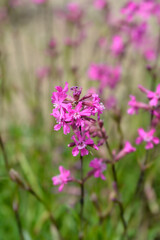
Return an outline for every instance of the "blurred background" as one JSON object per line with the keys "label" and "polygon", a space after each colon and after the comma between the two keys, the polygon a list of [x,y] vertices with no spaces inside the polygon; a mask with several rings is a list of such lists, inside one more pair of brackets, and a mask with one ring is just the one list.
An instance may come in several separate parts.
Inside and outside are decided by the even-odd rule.
{"label": "blurred background", "polygon": [[[150,86],[151,78],[145,68],[155,63],[151,56],[149,60],[145,58],[140,50],[128,47],[124,55],[113,55],[108,47],[112,42],[113,36],[121,33],[124,22],[119,20],[121,16],[121,9],[125,1],[107,1],[104,9],[96,6],[96,1],[88,0],[74,1],[75,7],[68,1],[60,0],[0,0],[0,7],[0,135],[0,240],[40,240],[61,239],[60,234],[65,240],[78,239],[77,233],[80,225],[79,214],[79,187],[71,184],[65,187],[63,193],[58,193],[57,187],[53,187],[51,178],[58,173],[58,166],[62,164],[79,178],[79,161],[72,156],[71,149],[67,147],[71,136],[65,136],[62,131],[55,132],[53,128],[56,121],[49,115],[52,111],[51,95],[57,85],[63,86],[67,80],[69,87],[77,85],[83,88],[83,96],[88,90],[96,87],[107,110],[103,115],[105,127],[113,148],[117,147],[123,138],[133,141],[137,135],[137,129],[140,125],[147,126],[149,119],[147,113],[132,118],[126,114],[127,106],[130,94],[135,94],[142,99],[141,93],[137,91],[137,85],[145,83],[146,88]],[[159,170],[160,160],[149,172],[147,185],[150,190],[152,196],[147,206],[138,199],[132,202],[140,170],[139,163],[145,153],[144,149],[139,147],[136,153],[133,153],[131,157],[126,157],[125,161],[118,165],[118,174],[124,203],[127,209],[126,217],[130,224],[130,239],[144,240],[149,239],[160,240],[159,218],[160,188]],[[113,192],[111,175],[109,171],[105,173],[108,181],[104,182],[100,179],[92,179],[86,188],[85,213],[85,225],[86,239],[100,239],[119,240],[123,229],[110,197]],[[122,67],[121,80],[117,87],[106,87],[102,92],[99,88],[99,82],[89,80],[88,69],[92,63],[108,64]],[[150,19],[151,33],[157,37],[157,30],[154,19]],[[94,156],[105,157],[107,153],[106,149],[102,146],[99,153],[93,152]],[[85,171],[89,171],[89,161],[94,158],[90,154],[85,163]],[[119,126],[116,121],[116,116],[123,120],[120,123],[123,133],[118,132]],[[116,97],[116,104],[111,102],[111,108],[107,100],[112,96]],[[104,219],[100,217],[101,210],[105,215]],[[124,36],[126,46],[128,43],[127,36]],[[159,159],[158,150],[156,150],[156,158]]]}

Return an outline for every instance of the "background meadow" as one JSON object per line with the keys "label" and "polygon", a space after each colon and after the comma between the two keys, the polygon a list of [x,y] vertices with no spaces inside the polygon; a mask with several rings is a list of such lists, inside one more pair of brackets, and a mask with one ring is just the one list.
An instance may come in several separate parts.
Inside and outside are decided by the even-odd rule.
{"label": "background meadow", "polygon": [[[90,0],[72,1],[77,6],[72,8],[69,1],[49,0],[41,3],[35,0],[0,0],[0,7],[0,136],[0,240],[57,240],[61,239],[68,240],[84,239],[101,240],[123,240],[127,239],[144,240],[160,240],[160,165],[159,144],[149,150],[145,150],[145,144],[136,145],[135,141],[138,136],[138,128],[148,129],[152,122],[152,115],[146,111],[140,110],[138,115],[131,115],[127,113],[130,95],[134,95],[141,102],[148,103],[146,96],[138,89],[138,85],[142,85],[146,88],[155,91],[158,84],[160,75],[159,58],[160,45],[159,41],[160,7],[156,1],[137,1],[137,4],[142,4],[141,10],[134,16],[133,9],[124,11],[128,3],[124,1],[96,1]],[[111,166],[107,163],[107,170],[103,172],[107,180],[91,177],[85,184],[85,193],[83,225],[83,236],[81,236],[80,203],[80,186],[72,182],[66,185],[60,194],[57,187],[52,185],[52,177],[58,175],[58,166],[62,165],[71,171],[75,178],[80,178],[80,166],[79,157],[72,156],[72,150],[67,146],[71,141],[71,133],[65,136],[62,130],[54,131],[55,119],[51,114],[53,107],[51,97],[56,85],[64,88],[65,82],[69,82],[69,87],[76,86],[82,87],[82,94],[86,95],[89,89],[98,93],[106,109],[101,115],[111,148],[114,153],[121,151],[125,141],[130,141],[136,150],[115,163],[117,174],[120,196],[124,209],[124,217],[127,223],[127,235],[123,235],[123,225],[120,218],[121,212],[115,200],[116,196],[112,174]],[[110,157],[104,143],[98,150],[91,150],[89,155],[84,157],[84,175],[90,170],[89,163],[94,157],[106,159]],[[108,66],[108,79],[94,79],[91,73],[92,66]],[[156,136],[160,138],[159,120],[155,124]],[[149,6],[143,6],[146,2],[155,4],[154,9]],[[100,76],[104,74],[102,69]],[[98,141],[97,136],[94,141]]]}

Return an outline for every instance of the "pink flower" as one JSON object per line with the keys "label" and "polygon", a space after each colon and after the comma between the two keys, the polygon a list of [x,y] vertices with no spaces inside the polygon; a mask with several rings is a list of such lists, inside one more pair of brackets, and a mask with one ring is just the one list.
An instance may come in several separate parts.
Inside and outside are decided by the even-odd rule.
{"label": "pink flower", "polygon": [[83,11],[78,3],[72,2],[67,5],[66,19],[71,22],[75,23],[80,21],[83,15]]}
{"label": "pink flower", "polygon": [[148,19],[151,15],[153,13],[155,6],[155,2],[153,1],[142,1],[139,5],[139,11],[138,9],[137,13],[141,18],[142,19]]}
{"label": "pink flower", "polygon": [[88,77],[92,80],[99,80],[100,82],[100,91],[102,92],[106,86],[110,87],[111,89],[115,88],[120,79],[121,75],[121,68],[122,67],[118,66],[113,67],[102,64],[91,64],[91,65],[88,70]]}
{"label": "pink flower", "polygon": [[135,148],[131,145],[129,141],[126,141],[123,149],[116,155],[114,159],[116,160],[114,161],[117,161],[122,158],[128,154],[133,152],[136,151],[136,148]]}
{"label": "pink flower", "polygon": [[126,20],[128,21],[132,21],[133,19],[133,18],[137,12],[139,7],[138,4],[133,1],[130,1],[122,8],[121,13],[125,15],[126,16]]}
{"label": "pink flower", "polygon": [[95,9],[96,7],[99,11],[100,10],[104,9],[107,5],[107,4],[106,0],[95,0],[94,3]]}
{"label": "pink flower", "polygon": [[72,181],[72,178],[70,176],[70,171],[65,169],[65,168],[62,167],[64,166],[59,166],[59,168],[60,174],[56,176],[55,175],[52,179],[53,183],[53,185],[60,185],[59,187],[59,191],[60,193],[63,189],[65,184],[66,184],[70,181]]}
{"label": "pink flower", "polygon": [[132,95],[130,95],[131,100],[128,102],[128,104],[130,107],[127,112],[127,113],[131,115],[136,114],[138,114],[138,110],[141,109],[149,110],[151,109],[150,106],[144,103],[138,102],[136,101],[136,97]]}
{"label": "pink flower", "polygon": [[100,159],[96,158],[92,160],[89,165],[91,167],[95,170],[94,173],[94,177],[96,178],[100,177],[102,180],[106,180],[106,178],[103,174],[103,173],[106,169],[107,167],[105,163],[104,164],[103,159]]}
{"label": "pink flower", "polygon": [[145,133],[144,129],[140,128],[138,130],[139,137],[137,137],[136,142],[136,144],[140,144],[143,140],[144,141],[147,143],[145,147],[145,149],[149,149],[153,148],[153,144],[159,144],[160,141],[159,138],[153,136],[155,132],[155,129],[151,129],[150,131],[146,132]]}
{"label": "pink flower", "polygon": [[157,106],[160,99],[160,84],[158,84],[158,85],[155,92],[149,90],[140,85],[139,84],[139,89],[146,94],[148,99],[149,99],[149,105],[152,106]]}
{"label": "pink flower", "polygon": [[82,102],[79,102],[75,108],[74,109],[70,108],[72,107],[68,108],[69,115],[70,117],[70,121],[71,121],[75,122],[76,126],[84,126],[84,121],[86,116],[91,116],[91,110],[90,108],[86,108],[82,109]]}
{"label": "pink flower", "polygon": [[88,136],[89,134],[82,132],[84,133],[82,133],[78,131],[77,130],[76,135],[74,135],[72,136],[72,140],[75,141],[71,143],[67,146],[70,147],[72,147],[76,145],[77,146],[73,148],[72,152],[73,156],[77,156],[79,154],[79,150],[82,157],[83,156],[90,154],[89,153],[89,151],[85,148],[88,146],[89,146],[97,150],[98,150],[98,147],[95,145],[93,140]]}
{"label": "pink flower", "polygon": [[52,57],[56,55],[57,53],[57,45],[56,40],[52,38],[49,42],[47,46],[46,53],[50,56]]}
{"label": "pink flower", "polygon": [[122,53],[124,50],[124,45],[122,37],[118,35],[114,36],[114,37],[112,41],[111,50],[113,53],[113,54],[117,55],[122,54]]}
{"label": "pink flower", "polygon": [[136,47],[143,47],[143,46],[146,42],[147,39],[148,41],[147,36],[148,24],[145,22],[143,22],[139,24],[132,28],[131,33],[131,38]]}
{"label": "pink flower", "polygon": [[123,149],[124,152],[126,153],[130,153],[136,151],[136,148],[132,147],[132,146],[128,140],[127,142],[126,140],[125,145]]}
{"label": "pink flower", "polygon": [[37,78],[41,80],[47,77],[48,77],[48,76],[50,72],[50,71],[49,67],[44,67],[46,66],[42,67],[41,67],[36,70],[36,74]]}

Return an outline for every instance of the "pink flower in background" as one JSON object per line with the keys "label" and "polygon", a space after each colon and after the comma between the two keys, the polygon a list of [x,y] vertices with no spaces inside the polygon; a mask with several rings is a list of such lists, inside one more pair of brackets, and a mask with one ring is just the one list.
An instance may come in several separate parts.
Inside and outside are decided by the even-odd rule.
{"label": "pink flower in background", "polygon": [[68,125],[68,121],[67,123],[69,117],[67,115],[69,114],[66,114],[64,109],[62,108],[60,112],[58,109],[53,109],[53,111],[50,115],[54,116],[56,119],[57,123],[54,127],[54,130],[57,131],[61,129],[61,127],[63,127],[63,131],[66,136],[69,132],[70,134],[70,126]]}
{"label": "pink flower in background", "polygon": [[48,76],[50,72],[50,68],[48,67],[41,67],[36,70],[36,74],[37,78],[41,80],[47,77],[48,77]]}
{"label": "pink flower in background", "polygon": [[122,70],[120,66],[116,66],[114,67],[108,67],[108,74],[107,85],[112,89],[114,89],[117,85],[120,80],[121,76]]}
{"label": "pink flower in background", "polygon": [[150,61],[154,61],[156,58],[156,53],[154,49],[147,49],[146,51],[145,49],[144,55],[146,59],[146,60]]}
{"label": "pink flower in background", "polygon": [[62,167],[64,166],[59,166],[59,168],[60,174],[56,176],[55,175],[52,179],[53,183],[53,185],[60,185],[59,187],[59,191],[60,193],[63,189],[65,184],[66,184],[70,181],[72,181],[72,178],[70,176],[70,171],[65,169],[65,168]]}
{"label": "pink flower in background", "polygon": [[57,44],[56,40],[52,38],[49,42],[46,50],[47,54],[53,57],[54,56],[57,54]]}
{"label": "pink flower in background", "polygon": [[133,18],[137,12],[139,8],[139,7],[138,3],[135,3],[134,1],[130,1],[121,9],[121,13],[124,15],[125,15],[127,21],[132,21],[133,19]]}
{"label": "pink flower in background", "polygon": [[139,89],[144,93],[146,94],[148,99],[149,99],[149,105],[151,106],[155,106],[153,107],[157,106],[160,99],[160,84],[158,84],[158,85],[155,92],[149,90],[140,85],[139,84]]}
{"label": "pink flower in background", "polygon": [[71,147],[75,146],[72,151],[73,156],[77,156],[79,154],[79,150],[82,157],[83,156],[90,154],[89,153],[89,151],[85,148],[88,146],[89,146],[97,150],[98,150],[98,147],[95,145],[93,140],[89,137],[88,138],[89,134],[85,133],[80,133],[82,132],[77,131],[75,136],[74,134],[72,137],[72,140],[75,141],[71,143],[67,146],[70,147]]}
{"label": "pink flower in background", "polygon": [[128,102],[128,104],[130,107],[127,111],[127,113],[131,115],[136,114],[138,114],[138,110],[140,109],[151,110],[151,107],[147,104],[141,102],[137,102],[136,99],[136,97],[132,95],[130,95],[131,100]]}
{"label": "pink flower in background", "polygon": [[129,153],[136,151],[136,148],[135,148],[131,145],[129,141],[127,141],[126,140],[125,145],[123,149],[124,152]]}
{"label": "pink flower in background", "polygon": [[122,37],[118,35],[117,35],[113,37],[111,48],[112,53],[116,55],[122,54],[124,50],[124,45]]}
{"label": "pink flower in background", "polygon": [[99,10],[100,10],[104,9],[107,5],[107,4],[106,0],[95,0],[94,3],[94,7],[98,9]]}
{"label": "pink flower in background", "polygon": [[137,12],[137,14],[141,17],[142,21],[143,19],[147,20],[152,14],[154,10],[156,3],[154,0],[152,1],[143,1],[139,4],[139,8]]}
{"label": "pink flower in background", "polygon": [[146,38],[148,42],[147,36],[148,26],[147,22],[144,22],[140,23],[140,24],[133,27],[131,31],[131,38],[133,42],[133,44],[137,47],[142,47],[143,45],[144,43],[145,45],[146,40]]}
{"label": "pink flower in background", "polygon": [[136,148],[133,147],[129,141],[126,141],[123,149],[114,157],[115,161],[117,161],[122,158],[128,154],[136,151]]}
{"label": "pink flower in background", "polygon": [[102,92],[104,88],[105,87],[107,86],[111,88],[111,89],[115,88],[117,84],[120,80],[121,74],[121,67],[119,66],[114,66],[116,67],[109,66],[102,64],[91,64],[88,70],[88,77],[92,80],[99,80],[100,82],[100,91]]}
{"label": "pink flower in background", "polygon": [[130,95],[131,100],[128,102],[128,104],[130,107],[127,111],[127,113],[131,115],[136,114],[138,114],[139,107],[137,105],[136,97],[132,95]]}
{"label": "pink flower in background", "polygon": [[155,129],[151,129],[150,131],[146,132],[145,132],[143,128],[139,128],[138,131],[139,137],[137,137],[136,142],[136,144],[140,144],[143,141],[147,142],[146,143],[145,149],[150,149],[154,147],[154,144],[159,144],[160,141],[159,138],[153,136],[155,132]]}
{"label": "pink flower in background", "polygon": [[102,64],[91,64],[88,71],[88,77],[93,80],[100,80],[104,78],[106,74],[106,66]]}
{"label": "pink flower in background", "polygon": [[100,159],[96,158],[92,160],[89,165],[91,167],[95,170],[94,172],[94,176],[95,178],[99,178],[99,176],[102,180],[106,180],[106,178],[103,174],[103,173],[106,169],[107,167],[103,160],[104,159]]}
{"label": "pink flower in background", "polygon": [[80,21],[83,16],[83,11],[78,3],[74,2],[72,2],[68,4],[67,7],[66,18],[67,20],[75,23]]}

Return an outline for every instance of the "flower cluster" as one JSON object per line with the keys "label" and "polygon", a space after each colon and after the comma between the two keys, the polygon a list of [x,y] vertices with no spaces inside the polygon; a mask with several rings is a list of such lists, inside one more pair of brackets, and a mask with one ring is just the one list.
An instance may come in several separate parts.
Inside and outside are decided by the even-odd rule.
{"label": "flower cluster", "polygon": [[[82,92],[82,88],[74,87],[71,88],[72,94],[72,96],[67,94],[69,89],[68,88],[68,84],[66,81],[64,89],[62,87],[58,86],[56,88],[57,92],[53,92],[52,95],[52,101],[54,108],[52,113],[51,113],[55,118],[57,122],[58,123],[54,126],[54,130],[59,130],[62,126],[63,128],[64,135],[65,134],[71,133],[70,132],[71,127],[76,133],[78,139],[79,139],[84,127],[87,122],[93,122],[97,121],[90,116],[95,116],[97,113],[98,119],[102,113],[104,109],[104,105],[100,102],[100,99],[97,94],[86,94],[84,97],[80,98],[81,92]],[[84,132],[87,137],[89,133],[85,132]]]}
{"label": "flower cluster", "polygon": [[[88,147],[95,148],[93,149],[98,150],[97,144],[95,145],[91,135],[89,129],[91,125],[96,123],[96,121],[100,122],[100,116],[104,110],[104,106],[100,101],[100,99],[96,93],[88,93],[81,98],[82,88],[77,87],[73,87],[69,90],[72,92],[72,96],[68,94],[69,91],[68,84],[66,81],[64,89],[60,86],[56,86],[57,91],[52,93],[52,101],[54,108],[51,115],[55,117],[57,123],[54,127],[54,130],[58,131],[62,126],[64,134],[69,134],[72,128],[74,135],[70,138],[74,141],[67,145],[73,148],[72,152],[73,156],[77,156],[80,152],[81,157],[89,154]],[[59,191],[61,191],[66,183],[73,180],[70,177],[70,171],[66,170],[61,166],[59,167],[60,175],[52,178],[54,185],[60,184]],[[98,161],[96,166],[91,163],[92,167],[96,168],[96,171],[94,171],[94,175],[98,177],[99,176],[104,179],[103,175],[101,174],[101,170],[104,169],[104,164],[101,164],[101,161]],[[95,117],[97,114],[97,120]],[[100,170],[99,168],[103,168]]]}
{"label": "flower cluster", "polygon": [[131,95],[130,97],[131,99],[128,104],[130,107],[128,110],[128,114],[137,114],[139,109],[143,109],[149,111],[149,112],[151,115],[151,120],[150,129],[149,131],[145,131],[143,128],[139,128],[138,131],[139,137],[137,137],[136,142],[136,144],[139,144],[144,141],[147,143],[145,147],[147,150],[153,148],[154,144],[159,144],[160,142],[159,138],[153,136],[156,130],[155,129],[156,125],[160,122],[160,111],[159,107],[160,97],[160,84],[159,84],[156,89],[157,90],[153,91],[147,89],[140,85],[139,86],[139,90],[140,88],[141,92],[145,93],[147,98],[148,98],[148,103],[138,102],[136,101],[136,97]]}

